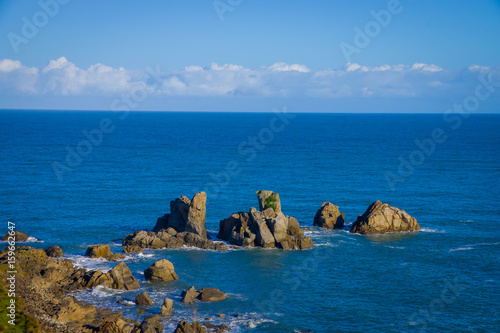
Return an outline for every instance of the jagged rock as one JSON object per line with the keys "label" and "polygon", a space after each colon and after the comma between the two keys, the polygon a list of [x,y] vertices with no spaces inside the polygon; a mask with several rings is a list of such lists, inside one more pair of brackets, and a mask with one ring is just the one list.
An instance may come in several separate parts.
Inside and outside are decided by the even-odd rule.
{"label": "jagged rock", "polygon": [[258,200],[259,206],[259,210],[262,211],[266,210],[267,208],[271,208],[277,213],[281,212],[281,205],[280,201],[279,194],[271,191],[266,191],[262,190],[256,192]]}
{"label": "jagged rock", "polygon": [[169,298],[165,298],[165,299],[161,308],[161,315],[164,316],[170,316],[172,313],[174,307],[173,306],[173,300]]}
{"label": "jagged rock", "polygon": [[324,202],[321,207],[317,212],[314,218],[313,224],[323,228],[332,229],[338,229],[343,228],[344,224],[345,215],[339,211],[339,207],[329,202]]}
{"label": "jagged rock", "polygon": [[182,301],[180,302],[185,303],[193,303],[199,294],[195,289],[194,285],[193,287],[192,285],[191,287],[181,293]]}
{"label": "jagged rock", "polygon": [[58,258],[64,256],[62,249],[58,246],[54,246],[56,245],[50,247],[45,250],[46,254],[50,257]]}
{"label": "jagged rock", "polygon": [[131,272],[127,265],[123,261],[112,268],[109,272],[105,274],[108,278],[109,282],[109,287],[115,289],[132,290],[140,288],[138,280],[133,277]]}
{"label": "jagged rock", "polygon": [[220,301],[225,299],[226,295],[226,293],[219,290],[215,288],[203,288],[197,291],[198,294],[197,299],[202,300],[200,301],[207,302]]}
{"label": "jagged rock", "polygon": [[169,261],[165,259],[156,262],[143,272],[147,281],[155,282],[170,281],[179,279],[174,270],[174,265]]}
{"label": "jagged rock", "polygon": [[161,319],[159,315],[153,315],[155,316],[146,317],[143,321],[140,326],[141,333],[163,333],[164,328],[163,324],[160,323],[160,319]]}
{"label": "jagged rock", "polygon": [[192,324],[186,321],[183,321],[179,322],[176,329],[173,333],[205,333],[206,331],[204,327],[202,326],[200,322],[195,322]]}
{"label": "jagged rock", "polygon": [[[224,220],[220,221],[218,238],[225,240],[232,244],[240,246],[255,246],[286,249],[304,249],[313,246],[312,238],[304,237],[304,230],[300,228],[298,221],[294,218],[285,216],[281,211],[281,206],[278,193],[268,191],[258,191],[257,194],[259,201],[260,211],[252,207],[249,213],[240,212],[233,214]],[[273,207],[268,207],[271,202]]]}
{"label": "jagged rock", "polygon": [[148,292],[144,291],[136,296],[135,301],[136,304],[142,306],[151,306],[153,303],[152,299],[150,297],[147,293]]}
{"label": "jagged rock", "polygon": [[353,224],[350,232],[368,235],[373,234],[380,234],[388,232],[409,231],[420,230],[420,227],[416,220],[403,210],[388,205],[377,200],[377,201],[371,204],[363,215],[359,215],[357,219]]}
{"label": "jagged rock", "polygon": [[128,253],[142,253],[144,252],[142,248],[140,246],[136,245],[128,245],[123,247],[123,252]]}
{"label": "jagged rock", "polygon": [[[15,241],[18,242],[23,242],[28,240],[30,236],[23,232],[15,230],[14,233]],[[10,236],[11,237],[12,237],[9,233],[8,231],[3,237],[2,240],[4,241],[8,241]]]}

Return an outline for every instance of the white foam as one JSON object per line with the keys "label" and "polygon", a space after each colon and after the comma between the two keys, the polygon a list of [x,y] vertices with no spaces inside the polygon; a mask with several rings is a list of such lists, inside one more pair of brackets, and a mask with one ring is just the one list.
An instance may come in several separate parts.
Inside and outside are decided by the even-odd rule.
{"label": "white foam", "polygon": [[421,232],[436,233],[446,233],[444,232],[446,231],[442,230],[427,228],[421,228],[420,230]]}
{"label": "white foam", "polygon": [[471,247],[461,247],[454,249],[450,249],[449,252],[462,251],[468,250],[472,250],[475,248]]}

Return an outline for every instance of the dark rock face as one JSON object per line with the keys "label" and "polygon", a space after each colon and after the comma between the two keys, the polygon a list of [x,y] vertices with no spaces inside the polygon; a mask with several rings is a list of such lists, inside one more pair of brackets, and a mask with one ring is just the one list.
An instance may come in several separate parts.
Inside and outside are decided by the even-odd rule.
{"label": "dark rock face", "polygon": [[155,316],[146,317],[141,324],[139,328],[141,333],[163,333],[164,327],[160,322],[161,317],[158,315],[153,315]]}
{"label": "dark rock face", "polygon": [[[29,238],[29,237],[26,233],[19,231],[15,230],[15,235],[14,235],[16,243],[17,242],[24,242],[28,240]],[[8,241],[10,236],[11,237],[12,237],[8,232],[3,236],[2,240],[4,241]]]}
{"label": "dark rock face", "polygon": [[56,258],[63,257],[64,255],[62,249],[58,246],[51,246],[45,250],[46,254],[50,257]]}
{"label": "dark rock face", "polygon": [[150,297],[147,293],[148,292],[144,291],[136,296],[135,301],[136,304],[140,306],[151,306],[153,303],[152,299]]}
{"label": "dark rock face", "polygon": [[350,231],[352,233],[356,233],[368,235],[373,234],[380,234],[389,232],[410,231],[420,230],[420,227],[416,220],[403,210],[388,205],[377,200],[377,201],[371,204],[363,215],[359,215],[357,219],[354,223]]}
{"label": "dark rock face", "polygon": [[190,322],[184,321],[180,321],[182,322],[179,322],[176,329],[173,333],[205,333],[206,331],[204,327],[198,322],[193,322],[193,324],[188,323]]}
{"label": "dark rock face", "polygon": [[345,217],[344,213],[340,212],[338,207],[329,202],[325,202],[317,212],[314,218],[314,222],[313,224],[323,228],[332,229],[339,229],[343,228],[344,224]]}
{"label": "dark rock face", "polygon": [[158,218],[157,223],[153,230],[155,233],[163,229],[173,228],[176,232],[189,232],[198,235],[204,239],[207,239],[206,226],[205,227],[206,209],[206,204],[207,196],[205,192],[200,192],[195,195],[191,201],[187,197],[183,196],[170,202],[170,213]]}
{"label": "dark rock face", "polygon": [[170,281],[177,280],[178,277],[174,270],[174,265],[169,261],[165,259],[156,262],[143,272],[147,281],[156,282]]}
{"label": "dark rock face", "polygon": [[196,291],[194,286],[191,286],[189,289],[185,290],[181,293],[182,303],[193,303],[197,299],[204,302],[209,302],[220,301],[224,300],[227,294],[215,288],[203,288]]}
{"label": "dark rock face", "polygon": [[233,214],[226,219],[220,221],[218,238],[227,241],[231,244],[242,246],[255,246],[286,249],[304,249],[314,246],[310,237],[304,237],[304,230],[301,229],[298,222],[295,218],[284,215],[281,211],[281,204],[278,194],[270,191],[257,191],[257,195],[259,202],[260,211],[252,207],[249,213],[241,212]]}

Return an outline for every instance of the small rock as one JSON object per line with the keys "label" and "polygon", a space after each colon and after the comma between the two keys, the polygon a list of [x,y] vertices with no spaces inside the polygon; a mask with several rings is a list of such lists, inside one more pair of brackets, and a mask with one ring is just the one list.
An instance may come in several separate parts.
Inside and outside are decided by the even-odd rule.
{"label": "small rock", "polygon": [[228,331],[231,329],[227,326],[223,324],[222,323],[219,327],[219,330],[218,328],[217,333],[219,332]]}
{"label": "small rock", "polygon": [[85,256],[92,258],[106,258],[112,255],[109,245],[100,245],[96,246],[89,246],[86,252]]}
{"label": "small rock", "polygon": [[[15,230],[15,235],[14,235],[16,243],[17,242],[23,242],[28,240],[29,238],[29,237],[26,233],[19,231]],[[12,237],[9,233],[8,231],[2,239],[4,241],[8,241],[10,236],[11,237]]]}
{"label": "small rock", "polygon": [[168,281],[177,280],[178,277],[174,270],[174,266],[169,260],[163,259],[156,262],[143,272],[147,281],[156,282]]}
{"label": "small rock", "polygon": [[191,287],[181,293],[182,301],[180,302],[185,303],[193,303],[199,293],[196,291],[194,286],[191,286]]}
{"label": "small rock", "polygon": [[313,224],[318,226],[322,228],[333,229],[340,229],[344,227],[345,214],[339,211],[339,207],[329,202],[324,202],[321,207],[317,212],[314,218]]}
{"label": "small rock", "polygon": [[161,315],[164,316],[170,316],[172,313],[174,307],[173,306],[173,300],[169,298],[165,298],[164,302],[161,308]]}
{"label": "small rock", "polygon": [[204,326],[208,329],[217,329],[219,328],[215,325],[210,323],[204,323]]}
{"label": "small rock", "polygon": [[50,257],[58,258],[64,256],[62,249],[58,246],[54,246],[56,245],[50,247],[45,250],[46,254]]}
{"label": "small rock", "polygon": [[152,300],[145,290],[144,292],[143,292],[136,296],[135,301],[136,304],[142,306],[150,306],[153,304]]}
{"label": "small rock", "polygon": [[219,318],[223,318],[227,315],[223,314],[219,314],[218,316]]}
{"label": "small rock", "polygon": [[198,299],[204,302],[208,302],[221,301],[225,299],[226,295],[226,293],[219,290],[215,288],[203,288],[197,291],[198,295],[197,298]]}

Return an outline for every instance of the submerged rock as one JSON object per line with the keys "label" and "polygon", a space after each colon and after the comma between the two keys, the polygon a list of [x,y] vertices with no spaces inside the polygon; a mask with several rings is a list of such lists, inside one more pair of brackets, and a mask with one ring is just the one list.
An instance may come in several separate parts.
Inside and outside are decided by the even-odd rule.
{"label": "submerged rock", "polygon": [[339,207],[329,202],[324,202],[321,207],[317,212],[314,218],[314,222],[313,224],[318,226],[322,228],[333,229],[341,229],[344,225],[345,215],[339,211]]}
{"label": "submerged rock", "polygon": [[233,214],[226,219],[220,221],[219,228],[218,238],[227,241],[231,244],[241,246],[253,246],[288,249],[304,249],[314,246],[311,237],[304,237],[304,230],[301,229],[298,222],[294,217],[286,216],[281,212],[281,205],[278,193],[270,191],[257,191],[257,196],[259,203],[260,211],[252,207],[249,213],[244,212],[240,212]]}
{"label": "submerged rock", "polygon": [[177,280],[178,277],[174,270],[174,265],[169,261],[165,259],[156,262],[144,271],[145,279],[152,282],[159,282]]}
{"label": "submerged rock", "polygon": [[389,232],[406,231],[411,231],[420,230],[420,227],[415,218],[411,216],[403,210],[397,208],[381,202],[378,200],[370,205],[363,215],[359,215],[357,219],[354,223],[350,231],[352,233],[356,233],[368,235],[373,234],[380,234]]}

